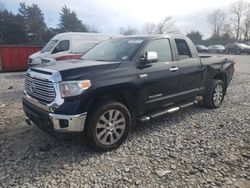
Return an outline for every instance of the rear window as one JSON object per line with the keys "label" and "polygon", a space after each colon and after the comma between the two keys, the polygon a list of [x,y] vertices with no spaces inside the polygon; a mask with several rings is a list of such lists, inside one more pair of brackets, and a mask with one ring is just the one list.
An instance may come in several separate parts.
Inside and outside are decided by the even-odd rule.
{"label": "rear window", "polygon": [[175,39],[175,42],[177,47],[179,59],[183,59],[190,58],[192,56],[191,53],[191,52],[188,45],[186,41],[182,39]]}

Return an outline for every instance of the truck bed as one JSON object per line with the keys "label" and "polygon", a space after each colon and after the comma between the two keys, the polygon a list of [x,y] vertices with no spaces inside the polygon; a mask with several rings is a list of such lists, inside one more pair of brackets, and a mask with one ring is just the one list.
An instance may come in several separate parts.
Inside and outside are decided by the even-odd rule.
{"label": "truck bed", "polygon": [[199,55],[200,58],[203,65],[216,64],[224,62],[232,61],[233,59],[232,57],[228,57],[221,55],[214,56],[212,55]]}

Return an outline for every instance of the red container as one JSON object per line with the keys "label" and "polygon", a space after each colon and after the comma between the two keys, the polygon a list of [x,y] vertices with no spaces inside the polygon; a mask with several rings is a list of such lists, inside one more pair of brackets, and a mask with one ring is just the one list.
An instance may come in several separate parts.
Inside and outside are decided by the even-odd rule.
{"label": "red container", "polygon": [[36,52],[41,50],[42,47],[34,46],[0,46],[0,71],[5,71],[3,72],[12,71],[20,71],[27,70],[28,66],[27,61],[28,63],[28,57],[32,54]]}

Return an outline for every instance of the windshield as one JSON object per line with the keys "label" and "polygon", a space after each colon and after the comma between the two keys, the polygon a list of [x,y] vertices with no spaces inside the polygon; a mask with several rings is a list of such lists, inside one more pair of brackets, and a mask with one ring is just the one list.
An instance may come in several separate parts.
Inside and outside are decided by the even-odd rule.
{"label": "windshield", "polygon": [[220,49],[224,49],[224,46],[220,45],[215,45],[215,48]]}
{"label": "windshield", "polygon": [[250,48],[250,46],[249,46],[245,44],[241,43],[237,45],[241,46],[239,47]]}
{"label": "windshield", "polygon": [[72,51],[72,53],[83,54],[85,53],[96,45],[98,44],[96,43],[85,43],[81,45],[76,48],[76,49]]}
{"label": "windshield", "polygon": [[145,39],[141,38],[121,38],[119,39],[114,39],[103,42],[98,45],[90,50],[83,56],[80,58],[88,60],[105,61],[127,61],[131,60]]}
{"label": "windshield", "polygon": [[197,45],[198,48],[202,48],[204,49],[207,48],[203,45]]}
{"label": "windshield", "polygon": [[44,47],[41,51],[42,52],[50,52],[55,46],[58,41],[59,40],[50,40]]}

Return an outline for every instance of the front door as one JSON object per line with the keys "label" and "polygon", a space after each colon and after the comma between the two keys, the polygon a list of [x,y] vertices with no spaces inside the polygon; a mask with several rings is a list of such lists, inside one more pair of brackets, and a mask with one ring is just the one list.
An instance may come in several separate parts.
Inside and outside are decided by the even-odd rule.
{"label": "front door", "polygon": [[158,55],[158,61],[154,63],[147,64],[143,67],[138,66],[138,75],[140,82],[141,87],[139,92],[140,92],[139,96],[141,96],[140,102],[140,106],[143,112],[152,110],[167,106],[173,102],[173,98],[176,97],[178,90],[178,77],[179,73],[177,61],[173,61],[172,52],[169,40],[165,38],[163,39],[156,39],[149,42],[146,46],[142,53],[143,55],[147,52],[156,52]]}

